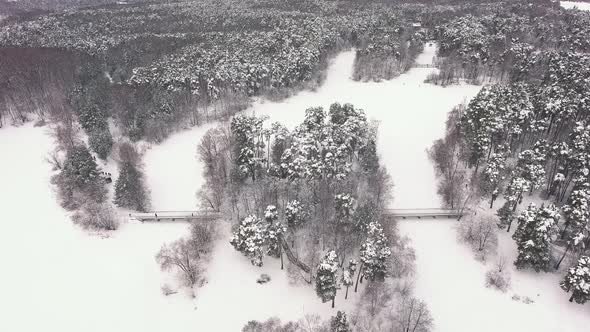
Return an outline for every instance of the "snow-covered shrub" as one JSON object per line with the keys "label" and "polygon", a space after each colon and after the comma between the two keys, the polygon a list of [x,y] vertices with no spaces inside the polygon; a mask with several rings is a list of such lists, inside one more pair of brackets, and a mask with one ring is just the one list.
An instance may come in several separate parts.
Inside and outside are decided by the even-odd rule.
{"label": "snow-covered shrub", "polygon": [[117,213],[109,203],[101,203],[87,202],[72,218],[75,223],[86,229],[101,230],[115,230],[118,228],[120,221]]}
{"label": "snow-covered shrub", "polygon": [[165,283],[161,286],[161,290],[163,295],[168,296],[177,293],[177,291],[173,289],[172,288],[170,285]]}
{"label": "snow-covered shrub", "polygon": [[288,322],[284,324],[277,318],[271,318],[263,322],[255,321],[250,321],[242,328],[241,332],[297,332],[302,330],[299,324],[295,322]]}
{"label": "snow-covered shrub", "polygon": [[495,268],[494,268],[486,272],[486,287],[491,288],[495,288],[505,293],[510,286],[511,279],[507,271],[499,271]]}

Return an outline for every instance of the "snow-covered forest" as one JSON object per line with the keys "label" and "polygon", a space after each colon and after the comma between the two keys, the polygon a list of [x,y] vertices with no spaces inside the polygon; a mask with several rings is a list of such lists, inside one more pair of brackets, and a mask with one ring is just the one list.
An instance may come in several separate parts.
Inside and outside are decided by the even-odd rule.
{"label": "snow-covered forest", "polygon": [[0,205],[5,226],[0,235],[0,259],[6,264],[0,280],[1,331],[126,331],[422,331],[585,331],[590,324],[590,125],[587,113],[590,108],[590,12],[587,3],[550,1],[440,0],[404,1],[254,0],[108,1],[46,1],[0,2]]}

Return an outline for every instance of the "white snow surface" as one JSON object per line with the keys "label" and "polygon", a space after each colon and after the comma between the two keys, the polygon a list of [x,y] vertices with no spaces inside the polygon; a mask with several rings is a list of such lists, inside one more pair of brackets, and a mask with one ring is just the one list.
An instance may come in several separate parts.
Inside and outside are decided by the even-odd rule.
{"label": "white snow surface", "polygon": [[[277,260],[266,258],[264,267],[256,268],[229,245],[229,225],[222,223],[220,240],[215,244],[212,260],[207,269],[208,283],[196,290],[196,300],[182,293],[166,297],[160,291],[161,284],[169,281],[169,276],[159,270],[154,257],[161,245],[187,235],[187,226],[181,223],[125,223],[107,238],[80,230],[58,204],[49,181],[51,169],[44,159],[54,144],[44,129],[28,125],[17,128],[9,127],[0,130],[0,201],[4,227],[0,233],[0,258],[4,267],[0,277],[0,331],[239,331],[246,321],[277,316],[284,320],[297,319],[310,312],[329,317],[337,310],[351,311],[357,297],[351,290],[347,302],[342,297],[344,292],[340,290],[335,309],[319,300],[311,286],[290,286]],[[484,288],[485,265],[476,261],[466,246],[457,243],[454,229],[455,221],[401,221],[399,231],[411,237],[417,254],[417,270],[416,295],[427,302],[435,321],[435,331],[454,332],[487,331],[585,331],[590,325],[590,307],[567,303],[568,296],[558,288],[559,275],[512,272],[513,289],[504,294]],[[380,120],[379,152],[395,183],[393,207],[440,207],[434,173],[425,151],[434,140],[442,136],[447,112],[455,105],[475,95],[479,87],[463,85],[444,88],[422,83],[432,69],[416,68],[394,80],[378,83],[353,82],[349,79],[355,52],[349,51],[336,56],[329,68],[326,81],[317,91],[300,93],[280,103],[258,100],[247,112],[268,115],[292,128],[302,120],[305,108],[348,102],[365,109],[369,118]],[[148,151],[144,158],[147,181],[152,193],[153,208],[160,210],[189,210],[196,207],[195,194],[202,184],[202,168],[196,157],[196,147],[204,132],[216,124],[211,124],[178,133]],[[514,256],[514,244],[507,236],[500,234],[500,246]],[[436,49],[430,45],[418,59],[419,63],[430,63]],[[526,304],[510,300],[513,293],[532,298],[536,303]],[[273,280],[261,286],[255,282],[261,273],[268,273]]]}
{"label": "white snow surface", "polygon": [[561,1],[560,3],[561,7],[562,7],[566,9],[571,9],[576,8],[580,10],[590,11],[590,3],[588,2],[565,1]]}

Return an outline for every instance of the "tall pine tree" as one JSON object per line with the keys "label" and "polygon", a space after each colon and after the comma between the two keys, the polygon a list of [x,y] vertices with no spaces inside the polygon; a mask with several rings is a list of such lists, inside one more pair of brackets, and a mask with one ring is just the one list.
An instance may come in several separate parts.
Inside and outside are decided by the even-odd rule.
{"label": "tall pine tree", "polygon": [[321,298],[322,302],[326,302],[332,299],[332,308],[334,308],[335,302],[335,298],[338,287],[337,270],[338,272],[338,258],[335,251],[332,250],[327,252],[318,265],[316,275],[316,294]]}
{"label": "tall pine tree", "polygon": [[527,209],[522,212],[518,219],[518,227],[513,236],[516,241],[518,249],[518,256],[514,263],[518,269],[529,267],[533,268],[536,272],[547,270],[550,259],[550,246],[551,236],[555,233],[557,223],[560,217],[558,210],[554,205],[538,208],[532,202]]}
{"label": "tall pine tree", "polygon": [[114,202],[117,206],[143,212],[147,210],[149,204],[148,195],[143,179],[143,175],[139,169],[131,162],[124,162],[120,164],[119,175],[115,185],[115,195]]}
{"label": "tall pine tree", "polygon": [[576,303],[583,304],[590,301],[590,256],[583,256],[578,260],[577,264],[569,269],[567,274],[561,284],[561,288],[567,292],[573,291],[569,301],[571,302],[575,301]]}

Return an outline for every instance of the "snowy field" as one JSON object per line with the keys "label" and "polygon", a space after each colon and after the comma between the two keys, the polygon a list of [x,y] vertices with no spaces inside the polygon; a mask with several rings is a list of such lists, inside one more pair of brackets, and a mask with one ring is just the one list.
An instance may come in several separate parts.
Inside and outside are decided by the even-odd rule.
{"label": "snowy field", "polygon": [[[126,222],[108,238],[85,233],[72,224],[67,214],[57,203],[49,181],[51,169],[44,159],[53,145],[45,129],[27,125],[19,128],[0,129],[0,154],[4,162],[0,164],[0,198],[5,226],[0,233],[0,258],[4,265],[0,278],[0,331],[238,331],[247,320],[277,316],[285,320],[299,318],[308,313],[320,314],[326,318],[339,309],[349,310],[355,304],[354,292],[346,302],[340,297],[336,299],[336,309],[321,303],[310,286],[290,286],[276,260],[266,259],[264,268],[255,268],[228,244],[228,225],[222,226],[222,238],[216,243],[207,274],[209,283],[198,289],[194,300],[182,293],[167,297],[161,294],[160,285],[168,280],[153,259],[161,244],[173,241],[187,233],[186,225],[181,223],[145,224]],[[504,294],[484,288],[485,266],[475,260],[467,247],[456,242],[454,222],[450,221],[405,221],[400,224],[401,232],[410,236],[417,253],[418,276],[415,294],[428,303],[435,321],[435,330],[441,332],[500,331],[586,331],[590,325],[590,307],[567,303],[568,296],[559,289],[556,275],[539,276],[528,273],[512,273],[513,289]],[[395,183],[393,207],[439,207],[434,173],[425,151],[433,140],[442,136],[447,112],[455,105],[475,95],[480,87],[454,86],[444,88],[422,83],[432,69],[416,68],[394,80],[380,83],[360,83],[349,80],[355,52],[342,52],[330,66],[325,84],[314,92],[302,92],[280,103],[257,101],[247,112],[264,114],[291,127],[301,121],[305,109],[312,106],[327,106],[333,102],[348,102],[365,109],[369,117],[380,121],[380,154]],[[201,184],[201,169],[196,156],[196,147],[201,137],[212,124],[178,133],[148,151],[144,158],[147,180],[152,192],[153,208],[163,210],[195,208],[197,191]],[[436,50],[432,45],[418,59],[418,63],[430,63]],[[526,304],[510,299],[514,293],[532,298],[536,303]],[[255,281],[261,273],[268,273],[273,278],[269,284],[259,285]],[[509,238],[501,238],[501,246],[507,250],[514,246]]]}
{"label": "snowy field", "polygon": [[588,2],[584,2],[566,1],[561,1],[560,3],[561,7],[568,9],[576,8],[582,10],[586,10],[586,11],[590,10],[590,3]]}

